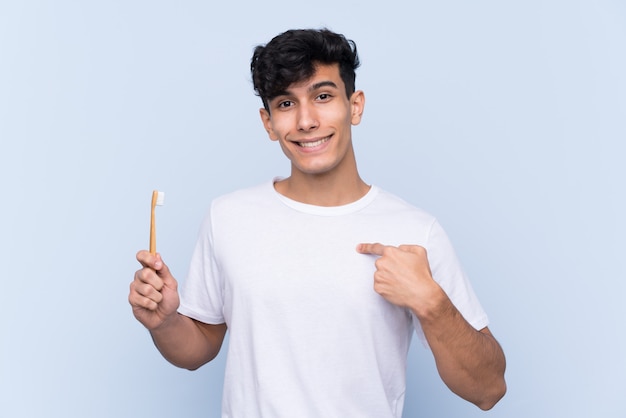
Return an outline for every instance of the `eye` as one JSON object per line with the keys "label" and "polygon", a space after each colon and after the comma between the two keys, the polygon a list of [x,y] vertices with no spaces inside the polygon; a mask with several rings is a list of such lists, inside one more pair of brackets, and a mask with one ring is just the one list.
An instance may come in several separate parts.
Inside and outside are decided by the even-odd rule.
{"label": "eye", "polygon": [[293,102],[289,100],[285,100],[278,103],[277,107],[280,108],[287,108],[293,106],[294,103]]}
{"label": "eye", "polygon": [[333,96],[328,93],[322,93],[317,96],[317,99],[321,101],[326,101],[332,98],[332,97]]}

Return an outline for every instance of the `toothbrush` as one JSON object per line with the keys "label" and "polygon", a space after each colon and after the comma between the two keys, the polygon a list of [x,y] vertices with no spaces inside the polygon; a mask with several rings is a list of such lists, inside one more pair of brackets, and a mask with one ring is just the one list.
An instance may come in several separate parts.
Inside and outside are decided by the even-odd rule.
{"label": "toothbrush", "polygon": [[164,192],[160,192],[155,189],[152,194],[151,209],[150,239],[149,250],[152,255],[156,254],[156,238],[155,215],[155,207],[164,205]]}

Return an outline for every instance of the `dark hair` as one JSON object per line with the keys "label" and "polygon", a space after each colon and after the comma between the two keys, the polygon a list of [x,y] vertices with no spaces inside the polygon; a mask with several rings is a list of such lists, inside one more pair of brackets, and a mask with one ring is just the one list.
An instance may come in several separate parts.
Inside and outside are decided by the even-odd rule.
{"label": "dark hair", "polygon": [[355,43],[341,35],[326,29],[308,29],[306,30],[289,30],[275,37],[264,46],[256,46],[251,62],[252,79],[255,92],[262,100],[265,108],[269,111],[268,102],[275,97],[281,94],[293,83],[307,80],[314,75],[316,64],[339,64],[340,76],[344,82],[347,96],[351,97],[355,90],[355,70],[360,64]]}

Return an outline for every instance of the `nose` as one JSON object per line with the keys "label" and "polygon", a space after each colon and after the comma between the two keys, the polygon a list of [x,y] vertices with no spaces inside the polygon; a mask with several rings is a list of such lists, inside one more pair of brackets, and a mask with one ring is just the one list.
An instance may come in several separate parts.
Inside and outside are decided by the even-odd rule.
{"label": "nose", "polygon": [[315,109],[311,106],[307,104],[300,104],[298,111],[297,129],[304,132],[309,131],[316,129],[319,125],[319,123]]}

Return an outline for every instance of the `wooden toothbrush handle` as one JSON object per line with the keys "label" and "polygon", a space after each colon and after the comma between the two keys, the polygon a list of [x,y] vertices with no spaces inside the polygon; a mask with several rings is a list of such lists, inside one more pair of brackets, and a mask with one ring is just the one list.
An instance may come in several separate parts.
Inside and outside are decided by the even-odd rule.
{"label": "wooden toothbrush handle", "polygon": [[155,214],[155,209],[158,197],[158,191],[154,190],[152,195],[151,208],[150,236],[149,250],[152,255],[156,254],[156,237]]}

